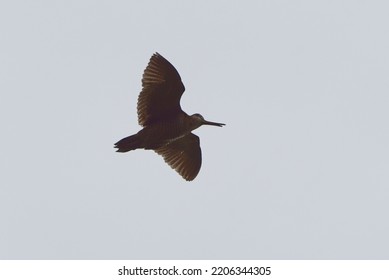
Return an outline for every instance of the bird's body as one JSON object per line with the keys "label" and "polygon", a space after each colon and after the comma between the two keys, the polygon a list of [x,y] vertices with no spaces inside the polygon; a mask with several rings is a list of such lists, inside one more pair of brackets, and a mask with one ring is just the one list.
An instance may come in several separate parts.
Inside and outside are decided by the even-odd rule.
{"label": "bird's body", "polygon": [[202,125],[207,125],[222,126],[224,124],[205,121],[201,114],[187,115],[181,108],[179,102],[182,94],[185,88],[176,69],[165,59],[157,53],[152,56],[148,65],[143,75],[142,83],[143,87],[138,99],[138,118],[139,122],[144,128],[134,135],[124,138],[115,144],[118,152],[126,152],[137,149],[153,150],[164,157],[165,161],[181,175],[186,180],[193,180],[197,175],[201,166],[201,151],[199,143],[199,138],[190,132]]}
{"label": "bird's body", "polygon": [[[137,140],[137,147],[134,149],[141,148],[146,149],[150,149],[154,150],[169,143],[177,140],[189,134],[193,130],[200,126],[197,122],[194,121],[191,117],[184,113],[185,114],[179,114],[176,118],[172,118],[155,122],[153,125],[147,126],[142,129],[135,135]],[[119,148],[118,152],[126,152],[124,147],[120,150],[121,143],[119,142],[115,144]],[[123,141],[123,147],[125,142]],[[133,150],[134,148],[129,149]]]}

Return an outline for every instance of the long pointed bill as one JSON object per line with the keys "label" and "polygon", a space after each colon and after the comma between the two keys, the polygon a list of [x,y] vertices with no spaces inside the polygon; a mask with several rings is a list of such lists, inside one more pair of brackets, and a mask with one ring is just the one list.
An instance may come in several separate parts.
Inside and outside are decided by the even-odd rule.
{"label": "long pointed bill", "polygon": [[226,124],[220,123],[212,122],[204,120],[203,123],[203,125],[209,125],[221,127],[225,125]]}

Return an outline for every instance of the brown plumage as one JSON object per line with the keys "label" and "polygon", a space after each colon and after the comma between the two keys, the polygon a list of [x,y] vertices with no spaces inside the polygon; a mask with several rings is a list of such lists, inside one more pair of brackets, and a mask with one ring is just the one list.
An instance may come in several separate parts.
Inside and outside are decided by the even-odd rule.
{"label": "brown plumage", "polygon": [[188,115],[181,109],[180,100],[185,88],[177,71],[172,64],[159,54],[155,53],[151,58],[144,72],[142,80],[142,90],[138,98],[137,110],[138,114],[138,122],[144,128],[134,135],[124,138],[116,143],[117,152],[126,152],[140,148],[153,150],[164,158],[165,162],[178,172],[183,178],[189,181],[193,180],[197,175],[201,167],[201,150],[199,137],[191,133],[191,131],[203,125],[223,126],[225,124],[206,121],[200,114]]}

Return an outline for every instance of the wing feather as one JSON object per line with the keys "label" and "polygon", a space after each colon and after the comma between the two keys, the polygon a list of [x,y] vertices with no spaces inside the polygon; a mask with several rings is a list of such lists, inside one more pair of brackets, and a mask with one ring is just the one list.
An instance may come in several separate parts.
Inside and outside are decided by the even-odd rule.
{"label": "wing feather", "polygon": [[144,72],[142,80],[142,90],[138,98],[137,108],[138,116],[138,121],[140,125],[145,126],[149,125],[159,120],[173,117],[182,112],[180,105],[180,100],[185,88],[182,82],[179,74],[172,64],[159,54],[155,53],[151,58]]}
{"label": "wing feather", "polygon": [[199,137],[191,133],[155,150],[155,152],[162,156],[167,164],[168,164],[180,174],[184,179],[188,181],[192,181],[198,174],[200,170],[201,166],[202,158],[201,153],[200,142]]}

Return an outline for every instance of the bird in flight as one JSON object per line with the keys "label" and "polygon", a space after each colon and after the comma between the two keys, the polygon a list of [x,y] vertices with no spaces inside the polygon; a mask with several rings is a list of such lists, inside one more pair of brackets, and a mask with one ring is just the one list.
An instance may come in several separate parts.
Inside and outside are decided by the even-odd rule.
{"label": "bird in flight", "polygon": [[203,125],[209,125],[221,127],[226,124],[207,121],[199,114],[194,114],[190,116],[181,109],[180,100],[185,88],[177,71],[171,63],[158,53],[154,53],[151,58],[143,74],[142,83],[142,90],[139,95],[137,104],[138,122],[143,128],[137,133],[122,139],[115,144],[116,151],[122,153],[137,149],[153,150],[164,158],[165,162],[178,172],[186,181],[192,181],[198,174],[201,167],[202,159],[199,137],[190,132]]}

